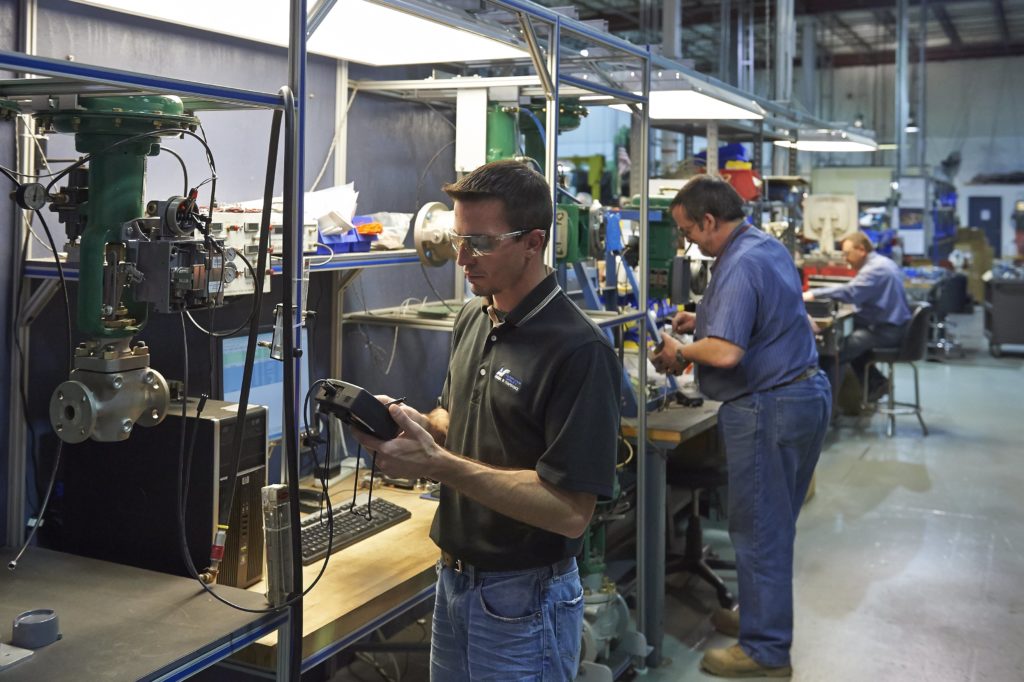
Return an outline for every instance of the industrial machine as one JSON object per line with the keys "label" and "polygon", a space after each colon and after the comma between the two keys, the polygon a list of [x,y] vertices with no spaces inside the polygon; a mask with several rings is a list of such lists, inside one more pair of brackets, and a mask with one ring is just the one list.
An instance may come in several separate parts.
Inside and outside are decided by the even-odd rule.
{"label": "industrial machine", "polygon": [[[521,104],[516,97],[509,94],[501,97],[499,101],[487,103],[485,112],[486,132],[483,149],[477,160],[481,163],[516,158],[535,164],[539,172],[544,172],[545,142],[543,125],[539,117],[544,115],[547,104],[542,100],[531,100]],[[584,205],[562,188],[556,187],[555,237],[554,246],[556,259],[559,265],[571,265],[598,254],[592,253],[603,225],[603,212],[600,208]],[[414,244],[421,261],[426,265],[438,267],[457,257],[448,240],[447,234],[453,227],[454,217],[446,206],[439,202],[432,202],[421,207],[414,222]],[[576,129],[587,112],[586,108],[572,102],[561,102],[559,113],[559,132]]]}
{"label": "industrial machine", "polygon": [[628,507],[620,497],[620,488],[616,480],[612,498],[598,503],[592,520],[584,536],[584,544],[579,568],[584,590],[584,618],[580,659],[581,679],[610,682],[631,666],[644,668],[643,661],[650,651],[645,638],[632,624],[628,607],[624,598],[606,572],[606,538],[608,525],[623,518]]}
{"label": "industrial machine", "polygon": [[224,288],[238,275],[233,252],[207,233],[208,219],[198,211],[199,190],[192,188],[187,195],[146,202],[144,197],[146,157],[159,154],[161,137],[194,133],[199,119],[186,113],[179,97],[143,95],[138,96],[79,96],[69,108],[66,98],[57,98],[58,106],[35,114],[36,123],[41,131],[74,134],[77,151],[90,155],[66,172],[66,184],[51,195],[43,185],[28,183],[17,190],[16,199],[23,208],[40,211],[48,202],[66,228],[69,262],[78,262],[77,331],[85,337],[74,353],[74,364],[69,379],[58,386],[50,400],[50,420],[57,434],[64,442],[77,443],[89,439],[108,442],[126,440],[136,425],[155,426],[166,417],[169,399],[167,381],[150,367],[148,347],[130,342],[145,326],[150,312],[166,313],[223,305]]}

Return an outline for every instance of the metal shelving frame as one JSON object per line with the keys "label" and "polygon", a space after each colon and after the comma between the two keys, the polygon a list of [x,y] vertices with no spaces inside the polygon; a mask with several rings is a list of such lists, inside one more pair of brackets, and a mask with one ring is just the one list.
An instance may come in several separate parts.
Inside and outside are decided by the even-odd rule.
{"label": "metal shelving frame", "polygon": [[[34,49],[35,1],[29,0],[21,5],[27,16],[23,42],[26,52],[0,50],[0,68],[35,77],[0,82],[0,96],[12,99],[38,94],[65,95],[110,93],[125,94],[158,93],[218,102],[229,108],[259,108],[283,110],[290,121],[285,142],[286,164],[291,163],[292,202],[285,209],[294,225],[300,225],[303,212],[303,150],[306,55],[306,0],[292,0],[289,30],[288,63],[288,86],[298,106],[287,107],[284,92],[273,93],[202,83],[48,58],[29,54]],[[20,401],[11,399],[8,468],[7,521],[7,544],[19,545],[24,539],[25,470],[26,447],[25,418]],[[14,322],[25,352],[24,359],[13,353],[11,361],[12,378],[22,377],[28,368],[28,323],[56,290],[56,280],[48,279],[29,297],[24,289],[26,315]],[[302,601],[289,608],[290,633],[286,638],[286,655],[278,657],[277,679],[295,678],[301,657]],[[283,257],[299,275],[293,285],[296,321],[300,323],[302,306],[301,269],[296,261],[301,258],[301,230],[294,230],[292,243],[284,245]],[[21,210],[16,212],[13,222],[15,244],[26,238]],[[302,347],[297,327],[294,336],[295,349]],[[32,274],[47,277],[45,269],[32,268]],[[292,404],[297,415],[299,398],[295,394]],[[300,371],[299,358],[295,358],[296,377]]]}

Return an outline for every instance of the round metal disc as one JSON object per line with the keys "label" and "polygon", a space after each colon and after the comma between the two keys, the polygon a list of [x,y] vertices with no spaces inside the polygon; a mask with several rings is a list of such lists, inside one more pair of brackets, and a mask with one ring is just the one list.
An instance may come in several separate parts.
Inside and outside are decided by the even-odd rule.
{"label": "round metal disc", "polygon": [[439,267],[457,257],[445,233],[445,224],[453,219],[452,212],[441,202],[430,202],[422,207],[417,214],[414,223],[414,243],[421,262],[432,267]]}
{"label": "round metal disc", "polygon": [[93,394],[85,385],[77,381],[69,380],[60,384],[51,396],[49,409],[51,422],[57,434],[64,442],[79,443],[89,438],[96,424],[97,412]]}

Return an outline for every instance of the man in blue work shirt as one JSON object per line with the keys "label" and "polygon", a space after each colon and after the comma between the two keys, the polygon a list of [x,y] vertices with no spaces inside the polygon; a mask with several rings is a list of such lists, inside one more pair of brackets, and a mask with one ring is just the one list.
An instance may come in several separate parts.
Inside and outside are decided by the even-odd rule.
{"label": "man in blue work shirt", "polygon": [[[847,362],[851,365],[858,379],[863,381],[868,352],[877,347],[896,347],[900,345],[911,315],[906,299],[902,273],[895,262],[874,252],[872,243],[863,232],[854,232],[843,236],[841,244],[845,260],[858,273],[853,280],[843,285],[815,289],[804,294],[804,301],[827,298],[856,305],[855,328],[840,350],[838,376],[834,378],[833,392],[838,392]],[[868,384],[868,397],[872,400],[879,400],[887,391],[887,382],[882,374],[872,366]]]}
{"label": "man in blue work shirt", "polygon": [[727,457],[729,533],[736,552],[740,612],[719,610],[711,617],[716,629],[739,638],[738,645],[706,651],[700,665],[707,672],[726,677],[789,676],[793,621],[792,572],[795,523],[819,457],[828,422],[831,400],[828,380],[818,368],[818,353],[801,297],[801,281],[788,251],[777,241],[746,222],[741,198],[726,181],[704,176],[688,183],[671,202],[672,215],[682,233],[706,255],[717,257],[709,284],[695,314],[680,312],[672,322],[677,333],[694,332],[694,342],[686,345],[664,333],[662,350],[652,358],[657,370],[680,373],[687,362],[695,362],[701,392],[722,403],[717,420]]}

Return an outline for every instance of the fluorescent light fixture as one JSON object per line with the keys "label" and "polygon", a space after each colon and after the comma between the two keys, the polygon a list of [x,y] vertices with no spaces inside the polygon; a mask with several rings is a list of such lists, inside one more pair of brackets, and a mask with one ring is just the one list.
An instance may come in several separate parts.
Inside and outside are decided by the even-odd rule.
{"label": "fluorescent light fixture", "polygon": [[800,151],[823,152],[872,152],[877,150],[877,144],[873,138],[867,135],[843,130],[823,129],[797,131],[797,141],[782,140],[775,141],[775,145],[787,148],[794,148]]}
{"label": "fluorescent light fixture", "polygon": [[[692,89],[683,90],[659,90],[651,91],[649,96],[650,106],[650,118],[658,120],[758,120],[763,119],[763,114],[752,108],[760,108],[751,100],[749,109]],[[611,105],[611,108],[629,112],[629,106],[622,104]]]}
{"label": "fluorescent light fixture", "polygon": [[[339,0],[306,44],[310,53],[377,66],[446,62],[478,61],[529,58],[526,51],[502,41],[364,0]],[[259,42],[282,46],[288,45],[289,3],[282,0],[177,0],[171,4],[149,0],[74,0],[80,3]]]}

